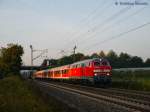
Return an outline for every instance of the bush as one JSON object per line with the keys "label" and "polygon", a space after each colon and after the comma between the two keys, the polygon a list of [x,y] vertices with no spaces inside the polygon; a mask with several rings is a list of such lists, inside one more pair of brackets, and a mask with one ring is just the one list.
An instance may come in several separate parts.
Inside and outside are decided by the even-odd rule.
{"label": "bush", "polygon": [[112,86],[115,87],[130,89],[141,90],[147,91],[150,91],[150,71],[146,71],[143,70],[139,71],[113,71],[112,74],[113,74],[112,77],[112,83],[113,81]]}

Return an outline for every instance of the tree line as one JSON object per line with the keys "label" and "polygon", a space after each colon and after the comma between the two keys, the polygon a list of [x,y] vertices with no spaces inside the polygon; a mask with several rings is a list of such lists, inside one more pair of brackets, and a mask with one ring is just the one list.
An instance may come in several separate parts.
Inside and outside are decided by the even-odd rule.
{"label": "tree line", "polygon": [[21,45],[13,44],[9,44],[5,47],[0,48],[0,77],[9,75],[10,74],[18,74],[20,70],[20,66],[22,65],[22,59],[21,57],[23,54],[24,53],[23,48]]}
{"label": "tree line", "polygon": [[99,53],[94,53],[91,55],[85,55],[82,53],[77,53],[73,55],[74,54],[67,56],[63,56],[62,58],[58,59],[56,59],[44,60],[42,64],[43,66],[46,65],[47,61],[49,61],[49,63],[50,67],[54,67],[70,64],[74,62],[83,60],[87,59],[96,58],[104,58],[108,59],[110,63],[113,68],[122,68],[139,67],[150,67],[150,58],[147,58],[145,62],[141,57],[137,56],[133,56],[127,53],[122,52],[119,54],[118,55],[115,51],[111,50],[106,54],[105,55],[104,51],[100,51]]}

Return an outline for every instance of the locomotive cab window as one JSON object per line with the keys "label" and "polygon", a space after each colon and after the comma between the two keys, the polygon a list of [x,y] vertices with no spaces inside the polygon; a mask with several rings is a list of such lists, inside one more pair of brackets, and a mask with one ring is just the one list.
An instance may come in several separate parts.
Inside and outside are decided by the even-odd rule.
{"label": "locomotive cab window", "polygon": [[94,62],[94,66],[100,66],[100,62],[96,61]]}
{"label": "locomotive cab window", "polygon": [[102,65],[106,66],[108,64],[106,63],[108,62],[105,61],[101,62],[101,64]]}
{"label": "locomotive cab window", "polygon": [[101,66],[110,66],[109,62],[107,60],[103,60],[102,62],[101,60]]}

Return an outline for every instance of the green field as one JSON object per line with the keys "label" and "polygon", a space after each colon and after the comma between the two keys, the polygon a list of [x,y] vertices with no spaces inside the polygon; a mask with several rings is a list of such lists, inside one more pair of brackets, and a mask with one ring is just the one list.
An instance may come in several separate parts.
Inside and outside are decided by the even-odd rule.
{"label": "green field", "polygon": [[112,86],[114,87],[128,89],[132,89],[146,91],[150,91],[150,71],[146,70],[148,71],[144,70],[146,71],[113,71],[112,74],[112,83],[113,81]]}
{"label": "green field", "polygon": [[72,110],[64,104],[63,104],[52,98],[49,100],[45,99],[42,97],[41,97],[39,92],[29,83],[27,81],[23,80],[18,76],[11,76],[0,80],[0,112],[67,112],[74,111]]}

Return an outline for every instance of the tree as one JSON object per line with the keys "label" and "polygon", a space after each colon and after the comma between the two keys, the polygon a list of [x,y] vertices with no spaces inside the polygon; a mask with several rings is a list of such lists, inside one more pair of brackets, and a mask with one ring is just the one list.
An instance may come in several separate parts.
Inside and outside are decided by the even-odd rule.
{"label": "tree", "polygon": [[8,71],[8,65],[3,62],[1,56],[0,58],[0,78],[3,78],[4,76]]}
{"label": "tree", "polygon": [[137,56],[133,56],[131,59],[131,64],[130,62],[131,66],[132,67],[142,67],[143,66],[143,62],[142,58]]}
{"label": "tree", "polygon": [[58,62],[57,65],[60,66],[69,64],[73,63],[73,57],[71,56],[65,56],[63,57],[59,59],[58,58]]}
{"label": "tree", "polygon": [[84,54],[80,53],[76,53],[75,56],[75,61],[80,61],[84,59]]}
{"label": "tree", "polygon": [[[21,56],[22,56],[24,52],[22,46],[15,44],[8,44],[6,48],[1,48],[1,65],[0,67],[2,68],[0,68],[3,72],[4,73],[6,74],[10,72],[13,73],[19,73],[20,67],[22,65],[22,61]],[[3,68],[2,66],[3,65],[7,68]]]}
{"label": "tree", "polygon": [[97,53],[93,53],[91,56],[91,58],[99,58],[99,55]]}
{"label": "tree", "polygon": [[90,57],[91,56],[88,55],[84,56],[84,59],[90,59]]}
{"label": "tree", "polygon": [[131,56],[129,54],[121,52],[119,56],[118,63],[119,61],[119,66],[124,68],[129,67],[130,67]]}
{"label": "tree", "polygon": [[150,58],[148,58],[145,62],[145,66],[148,67],[150,67]]}
{"label": "tree", "polygon": [[103,50],[101,52],[100,50],[99,57],[102,58],[106,57],[106,56]]}
{"label": "tree", "polygon": [[106,56],[110,63],[112,67],[116,68],[119,67],[118,60],[118,55],[112,50],[110,50],[107,55],[108,56]]}
{"label": "tree", "polygon": [[51,68],[52,67],[59,66],[57,65],[58,61],[57,59],[56,59],[50,59],[49,63]]}

